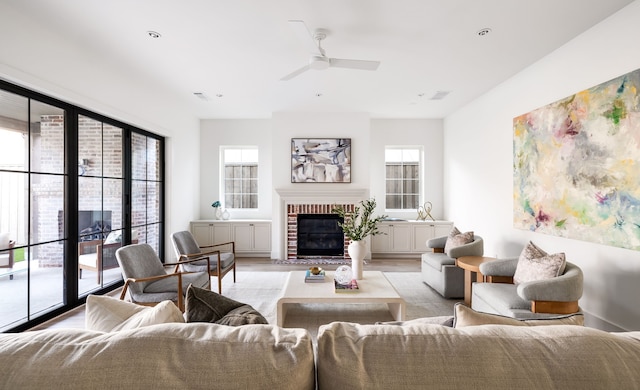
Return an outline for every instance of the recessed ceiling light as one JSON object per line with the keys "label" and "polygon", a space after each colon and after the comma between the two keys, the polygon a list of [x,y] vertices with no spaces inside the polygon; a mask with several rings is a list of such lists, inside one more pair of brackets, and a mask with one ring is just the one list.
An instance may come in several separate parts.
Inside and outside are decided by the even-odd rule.
{"label": "recessed ceiling light", "polygon": [[484,28],[478,31],[477,30],[477,35],[480,36],[485,36],[489,34],[492,30],[489,28]]}
{"label": "recessed ceiling light", "polygon": [[161,34],[155,31],[147,31],[147,34],[152,38],[156,39],[161,37]]}

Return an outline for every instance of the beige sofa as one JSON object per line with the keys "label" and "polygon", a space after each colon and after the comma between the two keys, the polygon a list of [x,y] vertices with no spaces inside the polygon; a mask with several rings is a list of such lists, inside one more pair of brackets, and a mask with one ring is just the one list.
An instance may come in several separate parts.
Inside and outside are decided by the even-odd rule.
{"label": "beige sofa", "polygon": [[338,322],[320,326],[315,357],[310,333],[303,329],[285,329],[272,325],[249,325],[237,327],[203,323],[168,323],[106,333],[86,330],[56,329],[16,334],[0,334],[0,389],[64,388],[69,389],[314,389],[408,389],[640,389],[640,332],[610,333],[573,325],[559,325],[528,327],[500,325],[487,325],[453,328],[413,320],[401,325],[366,325]]}

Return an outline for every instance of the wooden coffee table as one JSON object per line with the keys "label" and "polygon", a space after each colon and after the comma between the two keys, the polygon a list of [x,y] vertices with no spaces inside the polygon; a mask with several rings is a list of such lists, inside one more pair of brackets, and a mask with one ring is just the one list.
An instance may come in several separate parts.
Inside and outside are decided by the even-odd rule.
{"label": "wooden coffee table", "polygon": [[359,291],[336,293],[334,287],[334,272],[326,271],[325,282],[321,283],[305,283],[305,271],[290,271],[281,295],[277,302],[277,326],[284,326],[288,306],[292,304],[308,303],[350,304],[357,303],[361,304],[386,303],[395,321],[404,321],[406,310],[406,303],[387,279],[381,271],[364,271],[364,279],[358,280]]}
{"label": "wooden coffee table", "polygon": [[471,308],[471,302],[473,277],[475,274],[475,282],[480,283],[484,282],[484,278],[479,269],[480,264],[491,261],[496,260],[495,258],[478,256],[463,256],[456,259],[456,265],[464,270],[464,302]]}

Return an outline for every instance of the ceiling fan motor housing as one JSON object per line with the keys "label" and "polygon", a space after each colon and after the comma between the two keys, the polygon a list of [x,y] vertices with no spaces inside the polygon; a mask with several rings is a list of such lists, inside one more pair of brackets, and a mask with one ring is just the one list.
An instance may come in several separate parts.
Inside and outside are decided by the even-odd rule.
{"label": "ceiling fan motor housing", "polygon": [[314,55],[310,57],[309,64],[310,68],[313,69],[318,70],[322,70],[326,69],[330,67],[330,61],[328,57]]}

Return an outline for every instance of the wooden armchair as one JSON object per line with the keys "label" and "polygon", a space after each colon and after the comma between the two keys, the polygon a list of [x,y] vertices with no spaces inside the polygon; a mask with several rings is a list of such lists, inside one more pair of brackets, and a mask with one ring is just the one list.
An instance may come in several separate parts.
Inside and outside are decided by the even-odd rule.
{"label": "wooden armchair", "polygon": [[189,285],[210,290],[211,284],[208,272],[175,272],[167,273],[165,267],[175,265],[176,269],[183,263],[167,263],[163,264],[151,245],[144,243],[130,245],[119,248],[116,252],[116,257],[125,281],[120,297],[123,301],[128,293],[132,302],[140,305],[153,306],[165,300],[172,300],[184,312],[184,295]]}
{"label": "wooden armchair", "polygon": [[[218,293],[222,294],[222,278],[231,271],[233,271],[233,281],[236,282],[235,242],[234,241],[199,247],[193,235],[188,231],[183,231],[172,234],[172,239],[175,251],[179,262],[185,271],[194,272],[204,271],[208,270],[209,274],[218,278]],[[200,260],[193,262],[191,260]],[[211,260],[206,263],[205,260]]]}

